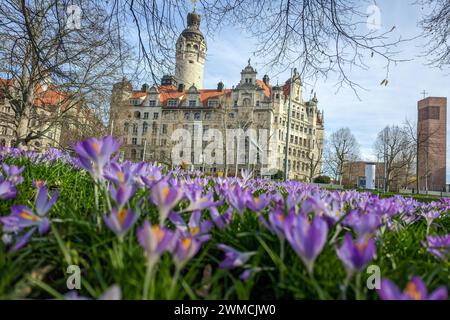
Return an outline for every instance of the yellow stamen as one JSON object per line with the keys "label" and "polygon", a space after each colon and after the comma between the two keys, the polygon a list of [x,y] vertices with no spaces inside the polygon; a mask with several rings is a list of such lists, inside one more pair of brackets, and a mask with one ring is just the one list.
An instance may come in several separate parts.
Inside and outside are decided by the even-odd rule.
{"label": "yellow stamen", "polygon": [[166,198],[167,198],[168,195],[170,190],[169,187],[168,188],[167,186],[163,188],[162,193],[163,197]]}
{"label": "yellow stamen", "polygon": [[119,211],[118,216],[119,222],[122,226],[126,217],[127,213],[126,209],[121,209],[123,210]]}
{"label": "yellow stamen", "polygon": [[101,153],[100,152],[100,149],[98,144],[96,143],[92,143],[91,145],[93,149],[94,149],[97,154]]}
{"label": "yellow stamen", "polygon": [[256,205],[257,204],[259,203],[259,197],[254,197],[254,201]]}
{"label": "yellow stamen", "polygon": [[194,227],[190,228],[190,231],[193,236],[197,235],[200,231],[200,228],[198,227]]}
{"label": "yellow stamen", "polygon": [[124,183],[124,177],[123,172],[119,171],[117,174],[120,183]]}
{"label": "yellow stamen", "polygon": [[410,281],[407,285],[405,292],[407,294],[415,300],[421,300],[422,296],[414,282]]}
{"label": "yellow stamen", "polygon": [[282,222],[285,220],[285,216],[281,214],[278,214],[278,219]]}
{"label": "yellow stamen", "polygon": [[25,210],[22,210],[22,212],[20,214],[21,217],[25,219],[33,221],[37,221],[39,218],[37,216],[30,212]]}
{"label": "yellow stamen", "polygon": [[161,242],[163,239],[165,234],[163,230],[160,229],[158,225],[154,225],[153,228],[153,232],[155,237],[157,241],[157,242]]}
{"label": "yellow stamen", "polygon": [[187,238],[182,240],[182,244],[184,248],[185,249],[189,248],[191,244],[191,239]]}

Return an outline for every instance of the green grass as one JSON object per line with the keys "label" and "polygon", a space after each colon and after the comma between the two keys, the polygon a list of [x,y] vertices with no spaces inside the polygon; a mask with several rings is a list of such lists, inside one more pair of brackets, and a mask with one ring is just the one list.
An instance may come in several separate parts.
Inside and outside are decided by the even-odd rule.
{"label": "green grass", "polygon": [[[20,186],[17,199],[0,202],[0,215],[7,215],[12,204],[34,205],[35,190],[32,186],[32,179],[44,179],[50,188],[60,190],[60,197],[50,212],[50,217],[57,220],[48,234],[43,236],[35,235],[28,246],[16,253],[10,254],[4,244],[0,241],[0,299],[34,298],[59,298],[68,291],[66,285],[68,265],[76,264],[82,269],[81,296],[97,297],[113,284],[120,285],[124,299],[140,299],[146,270],[143,252],[136,239],[135,228],[127,234],[123,242],[119,242],[116,236],[104,226],[99,231],[95,223],[94,187],[90,176],[61,163],[49,165],[33,165],[26,160],[19,160],[14,163],[25,166],[24,181]],[[280,241],[263,227],[254,213],[248,211],[242,216],[236,215],[228,228],[221,230],[214,228],[212,232],[212,240],[204,244],[196,257],[183,269],[180,280],[175,284],[175,299],[315,299],[319,297],[316,289],[301,261],[286,242],[284,261],[280,256]],[[371,263],[380,266],[382,277],[387,277],[403,287],[412,275],[420,275],[431,289],[450,282],[449,263],[439,261],[424,250],[420,243],[425,238],[426,224],[421,221],[394,232],[383,232],[377,240],[377,258]],[[327,245],[316,262],[315,278],[328,299],[338,299],[343,296],[340,287],[345,277],[345,271],[332,245]],[[216,248],[217,243],[224,243],[242,251],[257,251],[248,264],[265,269],[256,273],[245,283],[238,278],[243,269],[227,271],[219,269],[218,264],[223,258],[223,252]],[[151,291],[151,298],[167,299],[174,271],[170,255],[166,253],[159,264]],[[359,287],[355,278],[351,279],[346,297],[353,299],[358,290],[363,298],[374,299],[378,297],[375,291],[367,289],[365,285],[368,274],[362,273]],[[450,228],[450,220],[447,215],[433,224],[432,234],[446,234]],[[147,206],[149,212],[144,212],[137,225],[141,225],[145,217],[157,215],[153,206]]]}

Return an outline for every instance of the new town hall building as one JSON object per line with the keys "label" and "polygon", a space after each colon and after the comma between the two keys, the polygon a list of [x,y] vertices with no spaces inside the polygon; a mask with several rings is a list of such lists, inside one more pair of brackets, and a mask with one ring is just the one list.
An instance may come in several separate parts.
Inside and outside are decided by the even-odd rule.
{"label": "new town hall building", "polygon": [[[288,153],[289,178],[307,181],[321,173],[324,124],[323,114],[317,108],[318,101],[315,95],[309,102],[302,99],[302,81],[297,73],[283,85],[272,85],[267,74],[261,80],[257,78],[257,71],[252,67],[250,59],[242,71],[239,83],[229,89],[220,81],[215,88],[207,89],[203,88],[204,65],[207,51],[206,41],[200,30],[200,16],[194,12],[187,15],[187,27],[181,34],[176,44],[176,74],[163,76],[160,86],[143,85],[140,90],[135,90],[130,82],[125,79],[113,86],[110,114],[110,127],[114,135],[123,139],[122,153],[126,159],[137,160],[157,161],[170,166],[176,164],[173,151],[180,137],[174,138],[175,130],[184,129],[186,133],[182,138],[191,140],[191,149],[177,150],[177,158],[198,169],[213,173],[226,172],[230,175],[236,172],[235,162],[239,164],[238,171],[242,168],[253,170],[256,174],[266,174],[283,170],[286,140],[288,106],[291,94],[292,108]],[[204,161],[208,143],[208,131],[221,132],[220,150],[212,150],[212,161]],[[256,161],[252,161],[251,150],[257,149]],[[234,135],[238,139],[242,139],[242,143],[234,143]],[[252,129],[256,136],[247,135]],[[226,144],[231,138],[233,143]]]}

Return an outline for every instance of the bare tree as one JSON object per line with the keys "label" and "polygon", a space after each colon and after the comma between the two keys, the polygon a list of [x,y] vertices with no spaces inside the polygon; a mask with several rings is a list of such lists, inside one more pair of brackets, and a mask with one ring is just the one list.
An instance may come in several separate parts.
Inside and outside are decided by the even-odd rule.
{"label": "bare tree", "polygon": [[427,157],[429,152],[434,152],[439,150],[439,145],[433,142],[433,137],[439,133],[439,128],[437,128],[431,132],[422,126],[418,126],[416,122],[412,122],[407,119],[404,125],[404,129],[410,144],[414,148],[415,162],[415,171],[416,189],[419,193],[420,181],[421,177],[419,175],[419,154],[424,154],[426,158],[424,162],[425,164],[425,171],[424,178],[426,178],[431,174],[431,170],[428,165]]}
{"label": "bare tree", "polygon": [[316,141],[318,152],[317,154],[314,154],[314,146],[311,144],[308,145],[307,160],[308,158],[308,181],[312,183],[314,178],[321,173],[321,168],[319,168],[319,167],[322,162],[323,155],[324,151],[324,141],[322,140],[318,140]]}
{"label": "bare tree", "polygon": [[[348,75],[351,68],[358,67],[364,69],[368,68],[367,61],[371,58],[381,57],[385,61],[387,79],[390,64],[403,60],[395,58],[397,53],[395,49],[400,42],[405,41],[401,37],[393,38],[394,26],[384,30],[378,25],[370,25],[372,15],[367,13],[369,2],[353,0],[234,0],[193,0],[196,11],[201,13],[204,28],[211,36],[223,25],[238,26],[257,41],[257,45],[254,54],[262,58],[269,67],[281,71],[300,65],[299,69],[303,78],[312,77],[326,77],[332,73],[336,73],[341,84],[350,85],[354,90],[359,86]],[[158,1],[136,0],[113,0],[111,12],[121,26],[122,32],[137,31],[140,62],[144,62],[156,83],[162,73],[173,70],[174,53],[173,49],[180,32],[186,25],[185,19],[187,12],[192,11],[192,6],[186,0],[166,0]]]}
{"label": "bare tree", "polygon": [[374,144],[374,150],[377,157],[384,160],[384,187],[385,191],[389,191],[395,181],[398,188],[398,182],[403,174],[404,171],[411,168],[411,163],[412,155],[404,156],[413,151],[412,146],[404,129],[396,125],[392,126],[386,126],[383,130],[379,132],[376,140]]}
{"label": "bare tree", "polygon": [[324,158],[326,170],[332,175],[334,176],[335,180],[342,184],[342,180],[343,176],[345,163],[356,161],[360,156],[359,144],[349,128],[342,128],[332,133],[326,144]]}
{"label": "bare tree", "polygon": [[450,66],[450,4],[449,0],[418,0],[417,4],[431,8],[431,12],[422,19],[420,23],[424,32],[424,36],[428,39],[427,54],[427,58],[429,56],[430,64],[442,68]]}
{"label": "bare tree", "polygon": [[[118,32],[118,27],[108,19],[107,9],[101,1],[38,0],[32,1],[5,0],[0,7],[0,76],[8,79],[0,84],[0,92],[9,102],[13,112],[0,114],[0,121],[13,132],[16,145],[27,145],[31,141],[47,136],[58,126],[64,125],[64,117],[69,114],[74,115],[73,109],[87,106],[98,109],[104,106],[112,85],[118,78],[121,64],[128,55],[118,55],[117,45],[126,48],[126,42],[120,37],[110,37]],[[75,3],[84,14],[80,23],[70,19],[81,17],[70,17],[71,13],[66,11]],[[71,122],[77,119],[73,116]]]}

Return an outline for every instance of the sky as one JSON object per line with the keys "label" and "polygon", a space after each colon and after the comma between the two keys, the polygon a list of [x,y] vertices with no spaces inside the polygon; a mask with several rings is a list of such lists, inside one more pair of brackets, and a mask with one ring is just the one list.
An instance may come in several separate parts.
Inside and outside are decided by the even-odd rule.
{"label": "sky", "polygon": [[[381,59],[371,59],[368,71],[355,70],[349,76],[367,90],[358,90],[359,99],[350,88],[336,89],[337,78],[319,79],[313,86],[305,79],[304,99],[309,100],[311,88],[318,93],[319,108],[324,110],[326,136],[342,127],[349,127],[359,142],[363,160],[375,160],[373,153],[373,145],[379,131],[387,125],[402,124],[407,119],[415,121],[417,117],[417,101],[423,98],[423,89],[431,96],[450,96],[450,69],[443,71],[426,65],[427,61],[423,54],[424,39],[415,39],[398,46],[399,58],[410,60],[390,66],[389,82],[387,86],[380,86],[381,81],[385,78],[386,71]],[[262,62],[252,54],[256,47],[253,41],[241,31],[228,26],[215,33],[213,37],[206,37],[208,48],[204,84],[204,88],[215,88],[219,81],[223,81],[228,88],[239,83],[241,70],[247,65],[247,61],[251,56],[253,65],[258,71],[258,78],[262,78],[266,70]],[[381,31],[388,31],[395,25],[395,35],[404,38],[412,38],[419,35],[421,31],[417,24],[424,12],[420,6],[412,5],[413,0],[384,0],[375,2],[381,11]],[[270,79],[272,83],[282,83],[289,78],[289,71]],[[450,182],[450,157],[447,151],[447,182]],[[446,144],[450,144],[449,133]]]}

